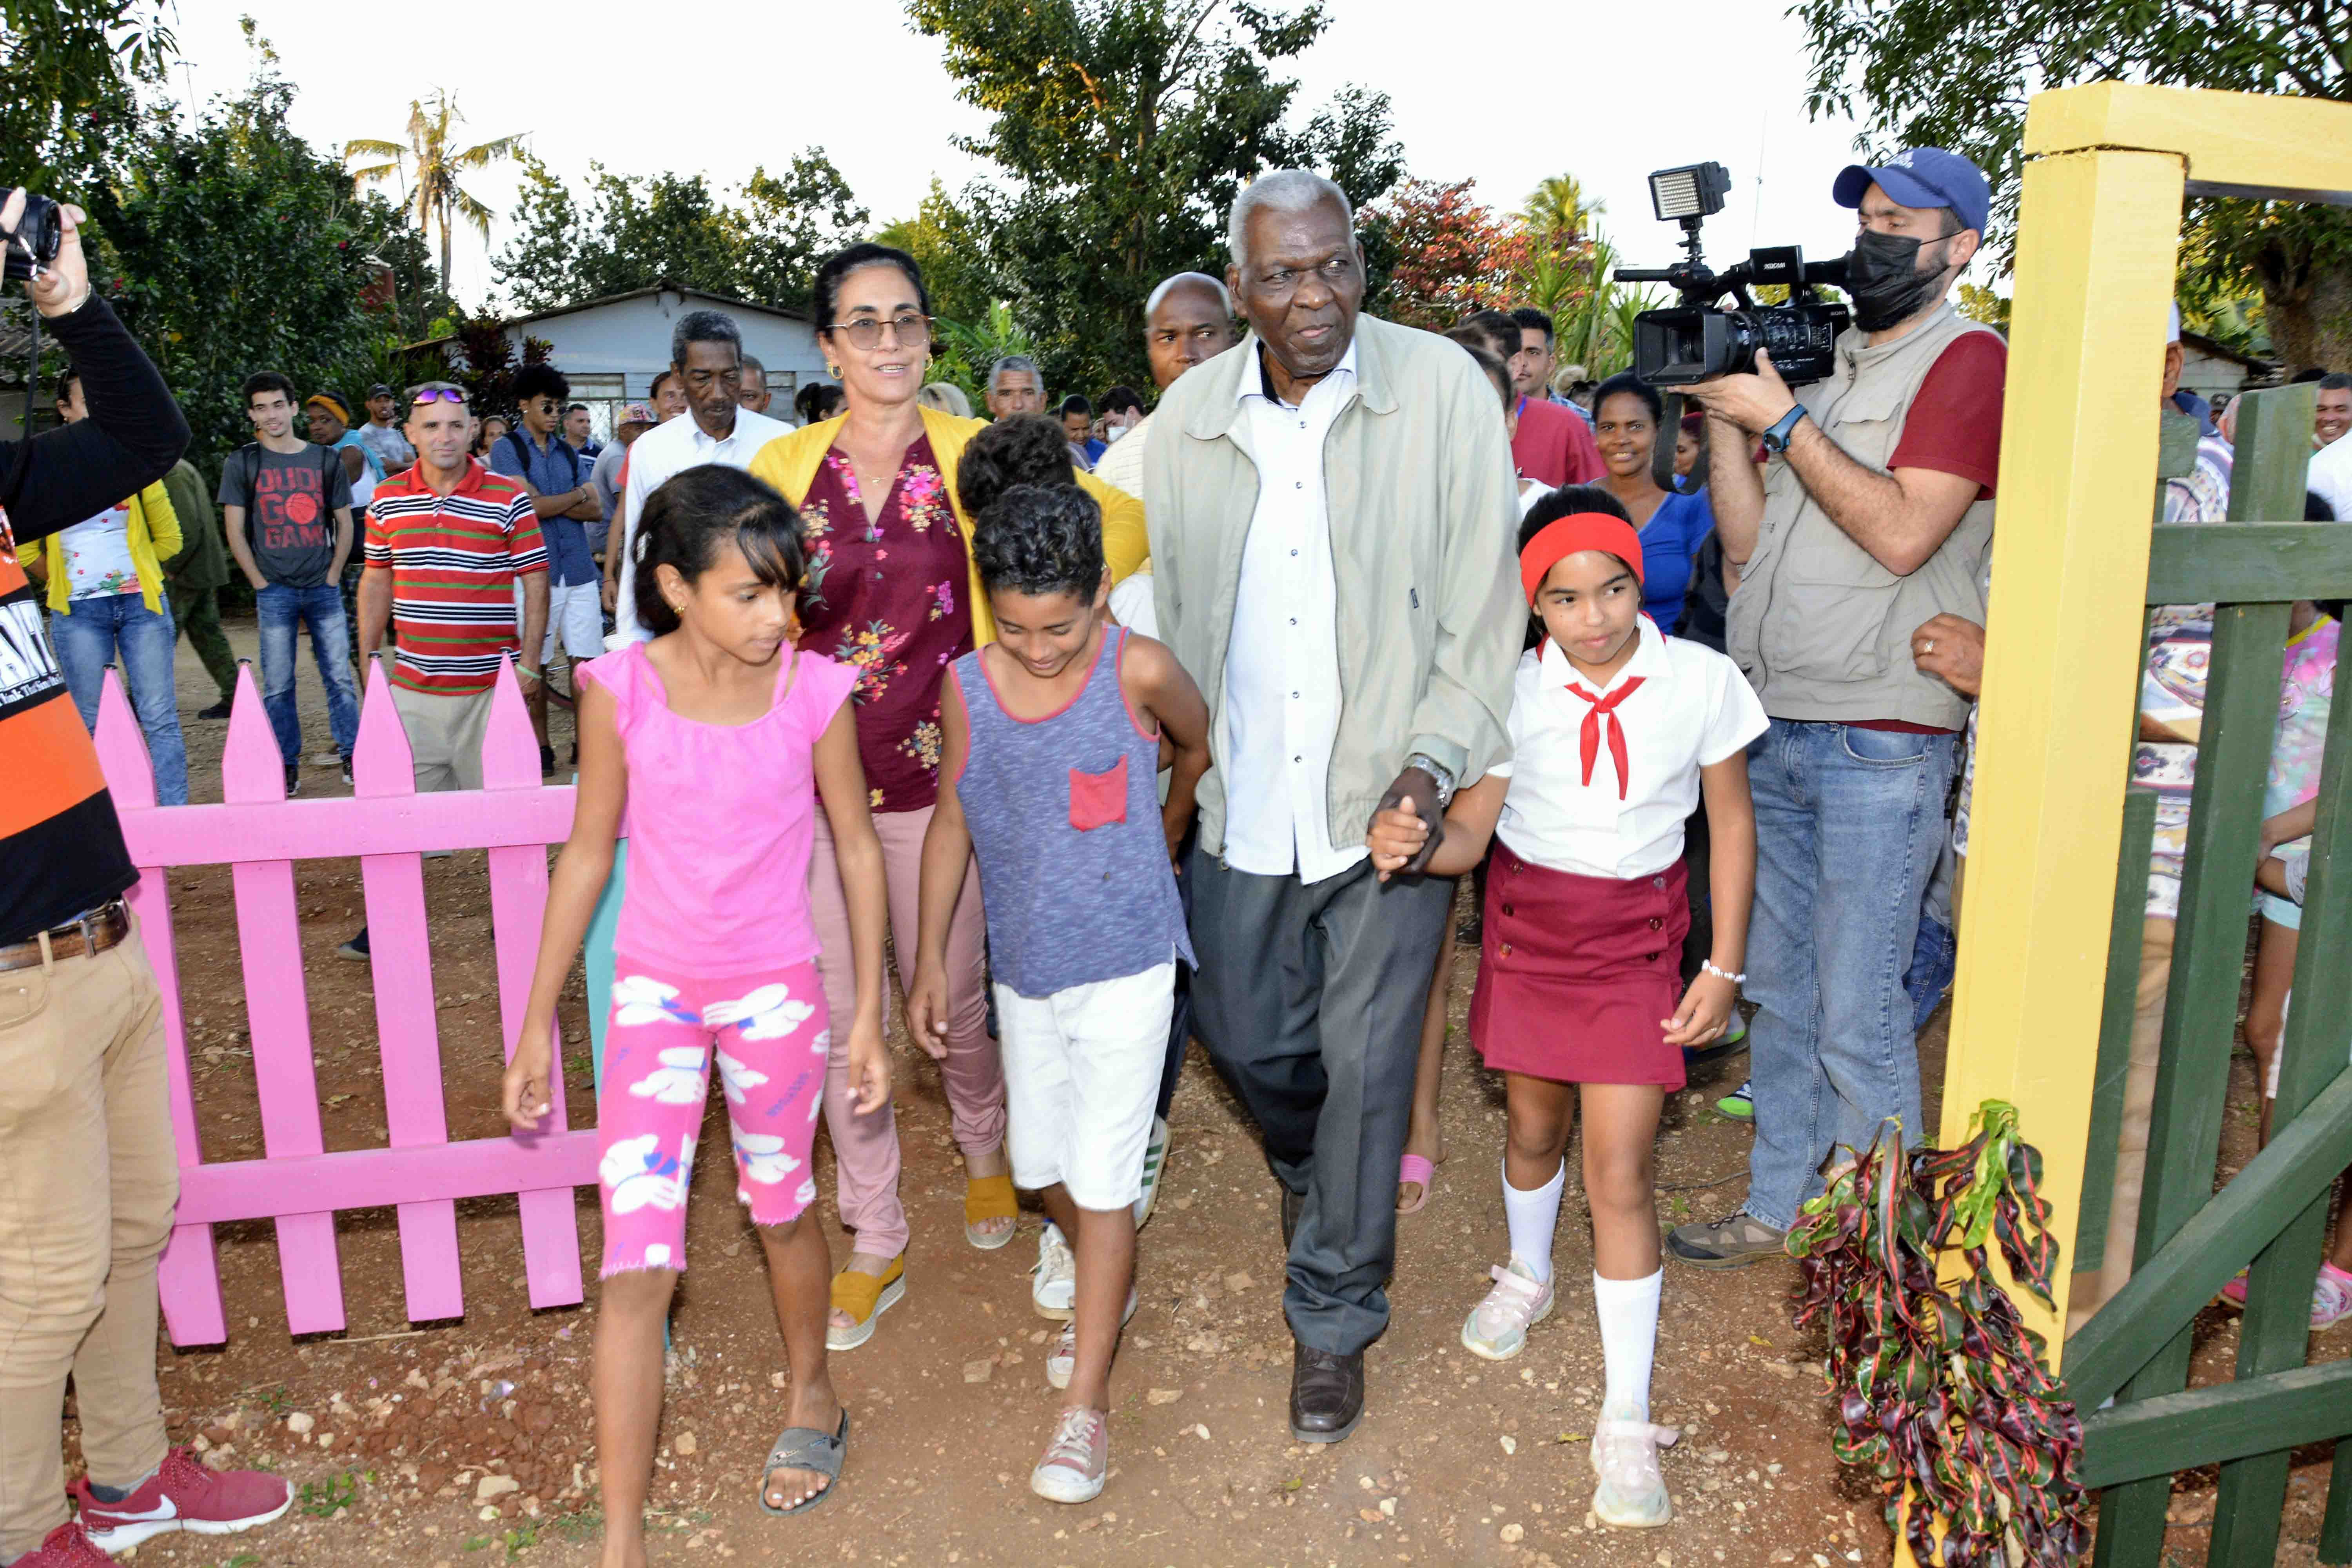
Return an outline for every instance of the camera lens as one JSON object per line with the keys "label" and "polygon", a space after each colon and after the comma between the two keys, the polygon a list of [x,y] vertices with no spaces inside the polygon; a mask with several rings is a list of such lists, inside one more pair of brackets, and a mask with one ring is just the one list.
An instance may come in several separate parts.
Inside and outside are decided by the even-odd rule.
{"label": "camera lens", "polygon": [[16,228],[5,238],[5,276],[9,282],[32,279],[37,268],[45,268],[55,261],[63,242],[62,218],[58,204],[51,198],[27,192]]}

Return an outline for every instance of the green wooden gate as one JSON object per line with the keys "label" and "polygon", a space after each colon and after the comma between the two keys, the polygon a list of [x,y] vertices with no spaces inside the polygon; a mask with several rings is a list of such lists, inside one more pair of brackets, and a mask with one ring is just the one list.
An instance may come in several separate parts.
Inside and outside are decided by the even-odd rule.
{"label": "green wooden gate", "polygon": [[[2265,782],[2273,735],[2291,600],[2352,596],[2352,525],[2302,522],[2314,398],[2308,384],[2250,394],[2239,416],[2229,523],[2156,528],[2145,599],[2149,605],[2215,602],[2214,634],[2133,1275],[2128,1284],[2068,1341],[2063,1365],[2067,1388],[2084,1414],[2084,1481],[2103,1489],[2095,1562],[2103,1568],[2159,1568],[2173,1474],[2218,1463],[2220,1484],[2208,1563],[2260,1568],[2275,1561],[2293,1447],[2352,1436],[2352,1359],[2307,1365],[2307,1319],[2334,1181],[2352,1156],[2352,692],[2338,689],[2326,737],[2308,886],[2271,1144],[2217,1193],[2214,1188]],[[2075,1268],[2095,1266],[2105,1231],[2131,1023],[2155,798],[2136,788],[2126,797]],[[2193,1319],[2231,1278],[2251,1263],[2250,1287],[2233,1382],[2188,1390]],[[2338,1442],[2319,1547],[2321,1563],[2352,1563],[2352,1442]]]}

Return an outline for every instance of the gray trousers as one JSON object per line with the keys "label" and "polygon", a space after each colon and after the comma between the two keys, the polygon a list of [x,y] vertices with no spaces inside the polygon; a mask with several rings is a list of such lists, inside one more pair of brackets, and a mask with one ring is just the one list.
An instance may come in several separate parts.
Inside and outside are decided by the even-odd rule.
{"label": "gray trousers", "polygon": [[1280,1184],[1305,1197],[1286,1266],[1285,1313],[1297,1342],[1333,1353],[1359,1352],[1382,1333],[1391,1316],[1385,1289],[1393,1266],[1399,1163],[1406,1137],[1423,1009],[1454,889],[1451,879],[1400,879],[1381,885],[1368,864],[1315,884],[1232,870],[1196,848],[1190,858],[1192,939],[1201,964],[1193,983],[1194,1026],[1213,1063],[1259,1124],[1268,1163]]}

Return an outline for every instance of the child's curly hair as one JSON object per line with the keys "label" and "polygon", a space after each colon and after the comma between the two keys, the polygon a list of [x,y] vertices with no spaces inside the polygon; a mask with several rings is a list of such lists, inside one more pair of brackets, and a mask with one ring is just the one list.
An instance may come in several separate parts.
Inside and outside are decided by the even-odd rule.
{"label": "child's curly hair", "polygon": [[1005,489],[976,520],[970,548],[986,590],[1009,590],[1034,595],[1066,591],[1089,603],[1101,585],[1105,569],[1100,508],[1091,496],[1073,485],[1024,485]]}
{"label": "child's curly hair", "polygon": [[1076,485],[1068,437],[1059,423],[1043,415],[1024,415],[1001,418],[975,434],[966,445],[955,475],[956,493],[968,517],[976,518],[1009,489],[1016,486]]}

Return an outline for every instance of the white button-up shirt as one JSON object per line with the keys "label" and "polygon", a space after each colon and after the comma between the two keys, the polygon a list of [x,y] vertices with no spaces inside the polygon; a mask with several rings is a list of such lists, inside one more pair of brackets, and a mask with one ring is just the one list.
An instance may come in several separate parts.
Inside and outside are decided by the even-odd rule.
{"label": "white button-up shirt", "polygon": [[1347,870],[1368,856],[1364,843],[1332,844],[1328,828],[1328,774],[1340,716],[1336,589],[1323,465],[1324,442],[1356,383],[1356,350],[1352,343],[1338,367],[1309,388],[1300,406],[1291,407],[1265,394],[1265,373],[1244,375],[1236,395],[1245,413],[1259,479],[1258,496],[1245,541],[1224,673],[1223,734],[1214,752],[1226,779],[1225,863],[1236,869],[1258,875],[1297,875],[1310,885]]}
{"label": "white button-up shirt", "polygon": [[[1513,852],[1538,867],[1583,877],[1626,879],[1655,875],[1672,866],[1683,853],[1685,822],[1701,801],[1700,771],[1744,750],[1769,727],[1760,703],[1733,661],[1700,644],[1665,637],[1646,616],[1636,623],[1641,646],[1607,685],[1599,687],[1575,668],[1549,638],[1520,660],[1508,724],[1513,757],[1490,771],[1510,780],[1496,831]],[[1590,784],[1584,783],[1581,730],[1594,706],[1567,689],[1572,681],[1602,700],[1636,678],[1644,682],[1613,709],[1625,742],[1624,795],[1602,715]]]}
{"label": "white button-up shirt", "polygon": [[794,428],[791,425],[738,407],[732,431],[725,440],[715,440],[703,431],[689,410],[642,435],[627,450],[627,483],[622,498],[623,537],[619,547],[623,552],[615,600],[615,631],[605,639],[607,648],[617,649],[633,641],[649,640],[654,633],[639,625],[635,613],[633,549],[646,497],[676,473],[695,466],[715,463],[748,471],[753,458],[768,441]]}

